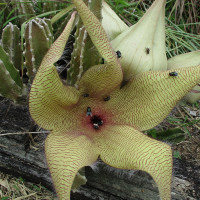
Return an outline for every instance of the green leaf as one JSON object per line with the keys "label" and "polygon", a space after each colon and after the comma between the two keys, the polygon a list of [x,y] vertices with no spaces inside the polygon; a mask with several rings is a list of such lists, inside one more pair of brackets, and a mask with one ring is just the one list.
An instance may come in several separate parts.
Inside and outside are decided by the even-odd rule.
{"label": "green leaf", "polygon": [[10,198],[8,197],[2,197],[1,200],[8,200]]}
{"label": "green leaf", "polygon": [[163,131],[158,131],[155,129],[150,129],[152,130],[148,131],[148,135],[156,139],[170,142],[171,143],[177,143],[185,140],[185,135],[184,131],[178,128],[173,128]]}
{"label": "green leaf", "polygon": [[174,151],[173,153],[173,157],[176,158],[181,159],[181,155],[180,155],[179,151]]}
{"label": "green leaf", "polygon": [[69,6],[68,7],[63,9],[52,18],[51,21],[52,25],[61,18],[74,8],[74,5],[73,4]]}

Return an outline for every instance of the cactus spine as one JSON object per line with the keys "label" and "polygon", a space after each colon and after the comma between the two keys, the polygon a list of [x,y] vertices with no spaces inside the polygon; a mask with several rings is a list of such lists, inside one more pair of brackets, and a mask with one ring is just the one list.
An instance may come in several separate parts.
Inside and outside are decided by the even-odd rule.
{"label": "cactus spine", "polygon": [[24,53],[25,59],[25,65],[27,68],[29,77],[32,81],[36,72],[39,67],[44,56],[52,43],[53,39],[52,33],[52,29],[50,25],[50,20],[44,19],[40,19],[36,18],[38,19],[32,20],[26,25],[25,30],[24,36],[25,40],[25,45],[24,43],[25,49]]}
{"label": "cactus spine", "polygon": [[2,33],[2,44],[3,48],[8,54],[10,58],[10,59],[15,67],[16,68],[19,70],[22,69],[22,51],[20,45],[20,32],[19,28],[11,23],[9,23],[5,28]]}
{"label": "cactus spine", "polygon": [[15,82],[12,78],[10,74],[7,70],[1,59],[0,61],[0,95],[11,99],[15,101],[22,95],[22,91],[21,89]]}
{"label": "cactus spine", "polygon": [[0,46],[0,95],[11,99],[17,102],[20,102],[24,100],[27,92],[26,87],[24,87],[21,78],[20,80],[19,71],[13,66],[12,62],[9,57],[8,53],[6,53],[1,45]]}
{"label": "cactus spine", "polygon": [[[75,41],[73,50],[71,58],[71,65],[68,71],[67,77],[67,81],[69,85],[75,85],[76,82],[81,79],[82,74],[92,66],[93,66],[99,63],[101,57],[98,52],[96,48],[93,44],[89,36],[82,23],[81,19],[77,16],[78,18],[78,22],[76,31],[75,36]],[[96,0],[92,1],[88,1],[88,5],[93,13],[94,13],[99,20],[101,20],[101,15],[102,1],[100,0]]]}
{"label": "cactus spine", "polygon": [[33,8],[33,4],[32,0],[25,0],[27,1],[21,0],[12,0],[11,2],[15,4],[17,9],[17,13],[16,15],[18,14],[20,17],[20,22],[22,23],[26,21],[31,17],[35,16],[35,12]]}

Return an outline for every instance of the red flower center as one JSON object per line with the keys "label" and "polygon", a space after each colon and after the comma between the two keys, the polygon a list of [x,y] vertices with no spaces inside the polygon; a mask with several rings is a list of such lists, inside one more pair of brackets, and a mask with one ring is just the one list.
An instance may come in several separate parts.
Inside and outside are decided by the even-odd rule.
{"label": "red flower center", "polygon": [[91,117],[90,122],[92,125],[94,129],[99,129],[99,127],[103,125],[103,121],[101,117],[97,115],[95,115]]}

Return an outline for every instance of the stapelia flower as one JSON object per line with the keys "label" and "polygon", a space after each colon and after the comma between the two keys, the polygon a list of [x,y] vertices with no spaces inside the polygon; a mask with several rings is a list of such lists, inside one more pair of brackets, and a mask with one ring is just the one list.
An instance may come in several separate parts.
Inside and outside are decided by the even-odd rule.
{"label": "stapelia flower", "polygon": [[85,72],[77,84],[78,88],[64,85],[60,79],[55,67],[53,65],[61,56],[72,27],[73,22],[75,17],[74,13],[60,37],[55,41],[44,58],[33,82],[30,94],[29,106],[31,115],[38,125],[46,129],[51,131],[45,142],[45,148],[46,158],[57,193],[60,199],[70,199],[70,192],[73,181],[76,174],[79,169],[95,162],[99,156],[107,164],[117,168],[142,170],[148,172],[157,183],[162,200],[170,200],[171,192],[170,193],[172,170],[172,154],[170,146],[166,144],[148,137],[141,132],[155,126],[162,121],[174,106],[179,99],[192,87],[199,82],[200,76],[200,66],[187,68],[177,69],[178,76],[170,76],[169,73],[174,71],[154,72],[146,72],[133,77],[125,85],[123,79],[123,75],[119,61],[111,47],[105,32],[97,18],[93,15],[84,3],[79,0],[72,0],[94,44],[102,56],[108,62],[90,68]]}
{"label": "stapelia flower", "polygon": [[[113,48],[120,51],[122,55],[121,62],[124,73],[124,79],[128,80],[132,76],[145,71],[161,71],[169,69],[169,70],[179,68],[191,66],[196,66],[200,64],[200,51],[196,51],[176,56],[168,60],[167,61],[165,50],[165,4],[166,0],[155,0],[155,1],[138,23],[128,28],[124,26],[122,21],[106,3],[103,4],[102,15],[103,16],[102,25],[106,31],[107,34],[112,41],[111,42]],[[200,86],[196,85],[185,97],[188,102],[193,103],[200,99]],[[109,20],[113,21],[111,22],[112,26],[107,25]],[[112,15],[106,14],[110,12]],[[104,22],[107,21],[107,24]],[[117,35],[117,37],[113,37]]]}
{"label": "stapelia flower", "polygon": [[128,80],[132,75],[135,75],[145,71],[152,71],[163,70],[161,71],[167,70],[167,59],[165,51],[165,4],[166,0],[155,0],[151,7],[147,11],[141,19],[135,24],[124,31],[111,41],[112,46],[115,50],[119,50],[122,55],[121,62],[124,73],[124,79]]}

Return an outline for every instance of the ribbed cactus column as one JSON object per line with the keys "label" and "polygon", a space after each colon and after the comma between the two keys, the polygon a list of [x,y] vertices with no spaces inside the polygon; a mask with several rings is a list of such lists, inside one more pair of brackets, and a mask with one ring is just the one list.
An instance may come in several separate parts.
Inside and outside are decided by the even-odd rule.
{"label": "ribbed cactus column", "polygon": [[0,95],[6,97],[15,101],[20,95],[21,97],[21,91],[22,91],[21,89],[15,82],[10,75],[10,74],[7,70],[3,62],[0,59]]}
{"label": "ribbed cactus column", "polygon": [[48,50],[51,45],[53,40],[52,29],[50,25],[50,20],[46,19],[37,19],[39,18],[32,20],[28,23],[27,24],[25,28],[25,35],[24,33],[25,43],[24,45],[25,49],[24,53],[25,59],[25,67],[27,67],[28,74],[31,81],[32,81],[36,72],[39,67],[44,56]]}
{"label": "ribbed cactus column", "polygon": [[25,0],[27,1],[21,0],[11,0],[11,1],[15,6],[17,9],[16,8],[17,14],[18,14],[20,18],[20,22],[22,23],[34,16],[35,16],[35,12],[33,6],[33,1],[31,0]]}
{"label": "ribbed cactus column", "polygon": [[[77,27],[76,25],[75,41],[73,51],[71,57],[71,65],[69,71],[68,69],[67,80],[68,84],[73,85],[79,80],[85,71],[86,71],[92,66],[99,64],[101,57],[96,48],[92,42],[80,18],[77,16],[78,20]],[[88,6],[90,9],[101,22],[102,15],[101,17],[101,15],[102,1],[100,0],[95,0],[91,1],[88,1]]]}
{"label": "ribbed cactus column", "polygon": [[19,28],[11,23],[9,23],[5,28],[2,33],[2,44],[3,48],[8,54],[10,58],[10,59],[15,67],[16,68],[19,70],[22,69],[22,52],[20,44],[20,32]]}
{"label": "ribbed cactus column", "polygon": [[54,2],[50,2],[44,1],[42,6],[44,14],[46,12],[48,12],[53,10],[57,10],[58,8],[58,4],[57,4]]}
{"label": "ribbed cactus column", "polygon": [[21,78],[20,80],[19,72],[14,66],[12,63],[12,62],[9,57],[8,53],[5,52],[1,45],[0,46],[0,95],[11,99],[14,101],[19,102],[21,102],[26,94],[26,88],[23,84]]}

